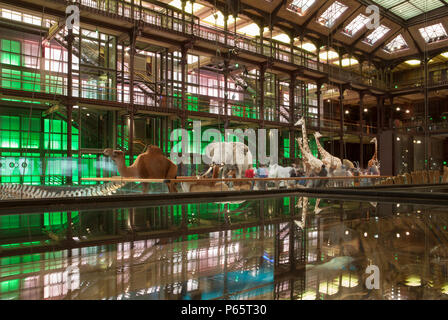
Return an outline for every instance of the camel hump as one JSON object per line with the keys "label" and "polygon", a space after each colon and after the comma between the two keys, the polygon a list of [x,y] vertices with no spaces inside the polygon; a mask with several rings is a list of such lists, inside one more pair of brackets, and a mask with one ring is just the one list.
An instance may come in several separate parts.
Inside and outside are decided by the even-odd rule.
{"label": "camel hump", "polygon": [[152,145],[148,145],[147,148],[146,153],[154,153],[154,154],[158,153],[163,154],[162,150],[158,146]]}

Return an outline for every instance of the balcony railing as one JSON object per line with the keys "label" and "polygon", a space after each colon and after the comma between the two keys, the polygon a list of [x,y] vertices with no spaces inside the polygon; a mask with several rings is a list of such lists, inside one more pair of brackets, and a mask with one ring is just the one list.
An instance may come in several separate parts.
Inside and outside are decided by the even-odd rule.
{"label": "balcony railing", "polygon": [[[231,47],[235,47],[241,50],[266,56],[281,61],[298,65],[310,69],[330,74],[332,76],[346,82],[353,82],[382,89],[387,89],[383,81],[363,78],[361,75],[322,63],[318,63],[314,54],[311,54],[302,49],[294,48],[292,52],[290,46],[276,40],[266,41],[263,43],[257,38],[250,38],[242,35],[238,35],[201,24],[199,18],[187,13],[183,14],[180,10],[170,6],[162,7],[158,10],[149,9],[140,5],[121,0],[100,1],[90,0],[78,0],[76,2],[83,6],[89,7],[106,13],[118,15],[127,18],[131,18],[133,11],[133,18],[144,22],[155,27],[183,33],[197,37],[204,40],[216,42],[223,45]],[[58,2],[65,3],[65,0],[51,0]],[[166,6],[161,3],[157,6]]]}

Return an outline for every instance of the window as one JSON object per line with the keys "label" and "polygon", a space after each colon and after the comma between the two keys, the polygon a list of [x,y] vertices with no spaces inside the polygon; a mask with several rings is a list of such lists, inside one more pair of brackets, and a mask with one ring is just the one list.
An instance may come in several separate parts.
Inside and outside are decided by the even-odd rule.
{"label": "window", "polygon": [[19,41],[9,40],[5,39],[1,39],[1,63],[10,65],[19,66],[21,65],[20,61],[21,45]]}
{"label": "window", "polygon": [[368,22],[369,18],[362,14],[360,14],[343,29],[342,33],[346,35],[351,37],[364,27],[364,25]]}
{"label": "window", "polygon": [[364,39],[363,42],[370,45],[373,45],[380,39],[388,32],[390,31],[390,28],[387,27],[383,25],[381,25],[377,28]]}
{"label": "window", "polygon": [[287,10],[288,10],[297,14],[303,16],[308,9],[315,3],[315,0],[294,0],[287,6]]}
{"label": "window", "polygon": [[401,34],[400,34],[391,41],[385,45],[386,46],[382,49],[386,52],[389,53],[391,53],[407,49],[409,48],[405,40]]}
{"label": "window", "polygon": [[345,12],[348,7],[345,5],[337,1],[335,1],[332,5],[325,10],[322,15],[318,18],[318,22],[323,25],[329,28],[331,28],[334,24],[337,19]]}
{"label": "window", "polygon": [[419,32],[426,42],[427,43],[431,43],[440,41],[445,40],[448,36],[442,24],[443,23],[439,23],[434,25],[426,27],[420,28],[419,27]]}

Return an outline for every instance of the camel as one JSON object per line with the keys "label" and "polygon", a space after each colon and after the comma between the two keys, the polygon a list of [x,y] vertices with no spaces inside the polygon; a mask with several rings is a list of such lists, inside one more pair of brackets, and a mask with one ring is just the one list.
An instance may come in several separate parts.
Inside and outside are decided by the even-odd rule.
{"label": "camel", "polygon": [[253,160],[252,155],[248,147],[244,143],[238,142],[214,142],[206,146],[205,151],[205,155],[210,158],[212,163],[222,163],[226,166],[224,171],[230,170],[229,166],[236,165],[238,169],[238,178],[241,178],[249,167],[249,166],[253,164]]}
{"label": "camel", "polygon": [[326,165],[327,168],[331,168],[335,169],[342,166],[342,161],[338,158],[334,156],[333,156],[322,147],[319,141],[319,138],[323,136],[319,132],[315,132],[314,135],[319,153],[320,153],[322,162]]}
{"label": "camel", "polygon": [[[146,151],[138,156],[134,163],[128,167],[125,165],[125,155],[123,151],[117,150],[113,150],[109,148],[104,150],[104,155],[108,156],[116,163],[119,174],[123,177],[129,178],[152,179],[175,179],[177,175],[177,166],[171,160],[164,156],[162,151],[158,146],[148,145]],[[178,192],[173,182],[168,182],[167,185],[170,192]],[[148,191],[149,187],[148,183],[142,183],[144,193]]]}
{"label": "camel", "polygon": [[297,138],[300,150],[301,150],[303,158],[303,163],[306,171],[308,175],[313,171],[320,171],[323,164],[323,162],[319,159],[315,157],[310,153],[306,152],[302,144],[302,140],[301,138]]}
{"label": "camel", "polygon": [[207,172],[203,175],[199,177],[197,182],[182,182],[181,185],[183,192],[199,192],[222,191],[228,191],[229,189],[225,183],[221,182],[207,182],[201,181],[201,178],[205,177],[211,169],[213,170],[212,179],[217,179],[222,168],[222,166],[217,165],[213,164]]}
{"label": "camel", "polygon": [[377,138],[375,137],[369,142],[371,143],[375,143],[375,150],[374,154],[370,160],[368,162],[368,167],[370,167],[377,163],[380,163],[378,162],[377,153]]}

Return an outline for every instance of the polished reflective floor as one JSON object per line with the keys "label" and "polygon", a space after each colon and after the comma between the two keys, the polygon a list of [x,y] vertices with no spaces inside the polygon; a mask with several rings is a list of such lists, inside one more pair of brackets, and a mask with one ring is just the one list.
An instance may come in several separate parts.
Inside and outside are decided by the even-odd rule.
{"label": "polished reflective floor", "polygon": [[[196,203],[166,206],[62,212],[42,212],[31,214],[0,215],[0,299],[243,299],[322,300],[333,299],[448,299],[448,256],[447,241],[448,207],[333,200],[295,196],[258,199],[247,201]],[[371,265],[378,266],[378,278],[373,280],[366,268]],[[376,283],[379,289],[368,289],[366,283]]]}

